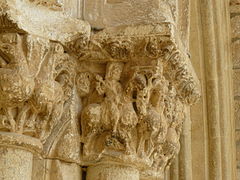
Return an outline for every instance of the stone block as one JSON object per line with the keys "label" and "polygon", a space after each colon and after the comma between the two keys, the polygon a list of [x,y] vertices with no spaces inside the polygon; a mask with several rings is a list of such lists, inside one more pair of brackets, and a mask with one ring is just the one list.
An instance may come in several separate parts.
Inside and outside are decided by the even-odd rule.
{"label": "stone block", "polygon": [[233,81],[234,95],[235,99],[237,97],[240,97],[240,69],[234,69],[233,72]]}
{"label": "stone block", "polygon": [[237,164],[237,168],[240,169],[240,130],[236,130],[235,136],[236,140],[236,154]]}
{"label": "stone block", "polygon": [[82,0],[77,0],[79,1],[73,0],[64,0],[64,10],[66,13],[67,14],[75,18],[77,18],[81,19],[82,17],[82,7],[83,5]]}
{"label": "stone block", "polygon": [[231,5],[236,5],[240,4],[240,0],[232,0],[230,1]]}
{"label": "stone block", "polygon": [[117,165],[107,164],[102,164],[104,165],[92,166],[88,167],[87,172],[87,180],[94,180],[97,176],[98,178],[98,180],[135,180],[139,179],[139,171],[131,167]]}
{"label": "stone block", "polygon": [[237,171],[237,179],[240,179],[240,168],[238,168]]}
{"label": "stone block", "polygon": [[[84,15],[84,19],[88,21],[92,26],[92,27],[100,29],[106,27],[124,25],[128,25],[144,23],[148,23],[171,22],[172,20],[172,9],[177,9],[174,7],[174,1],[167,3],[162,0],[153,0],[149,1],[143,0],[92,0],[85,2]],[[172,3],[173,5],[168,5]]]}
{"label": "stone block", "polygon": [[235,100],[234,105],[234,112],[235,124],[235,128],[239,130],[240,130],[240,100]]}
{"label": "stone block", "polygon": [[74,163],[69,163],[62,161],[56,160],[52,160],[51,163],[51,168],[50,179],[55,180],[82,180],[82,176],[81,167],[78,165]]}
{"label": "stone block", "polygon": [[231,19],[232,33],[232,38],[240,38],[240,17],[238,14],[237,16],[233,16]]}
{"label": "stone block", "polygon": [[240,68],[240,40],[236,40],[238,41],[234,41],[232,44],[232,54],[233,68]]}
{"label": "stone block", "polygon": [[0,179],[3,180],[31,180],[32,168],[32,157],[33,157],[32,153],[21,149],[17,149],[6,147],[0,146]]}

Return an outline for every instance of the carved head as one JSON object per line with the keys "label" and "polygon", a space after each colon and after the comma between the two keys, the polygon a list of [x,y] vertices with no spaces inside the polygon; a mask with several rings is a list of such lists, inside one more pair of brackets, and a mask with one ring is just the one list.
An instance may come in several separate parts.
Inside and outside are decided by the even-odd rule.
{"label": "carved head", "polygon": [[116,41],[111,41],[106,43],[106,49],[109,54],[112,58],[120,59],[124,59],[128,58],[131,54],[132,49],[132,45],[131,41],[127,40],[123,41],[118,40]]}
{"label": "carved head", "polygon": [[90,80],[91,76],[90,73],[86,72],[81,72],[83,73],[79,73],[77,76],[76,80],[78,93],[79,93],[80,97],[86,96],[90,91],[91,82]]}
{"label": "carved head", "polygon": [[111,62],[107,64],[106,73],[106,79],[112,80],[116,80],[119,81],[121,76],[121,74],[123,70],[123,64],[118,62]]}
{"label": "carved head", "polygon": [[0,35],[0,67],[3,68],[7,66],[9,65],[7,64],[13,64],[20,63],[21,60],[24,60],[20,48],[22,39],[21,38],[17,33],[3,33],[1,34]]}

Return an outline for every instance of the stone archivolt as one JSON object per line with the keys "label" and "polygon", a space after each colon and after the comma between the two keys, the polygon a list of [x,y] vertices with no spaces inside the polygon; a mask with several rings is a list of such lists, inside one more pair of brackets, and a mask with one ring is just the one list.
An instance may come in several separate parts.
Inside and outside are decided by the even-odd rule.
{"label": "stone archivolt", "polygon": [[[130,167],[140,172],[141,178],[161,177],[173,158],[178,152],[180,148],[179,140],[183,122],[185,118],[185,108],[198,100],[199,94],[198,81],[190,64],[189,59],[177,36],[177,31],[173,23],[165,23],[107,28],[90,36],[89,24],[66,17],[63,23],[74,24],[74,28],[67,32],[63,32],[61,23],[55,22],[56,34],[51,34],[48,28],[49,24],[42,22],[42,28],[33,28],[27,26],[34,26],[17,18],[11,3],[20,2],[12,0],[1,4],[10,10],[1,13],[1,30],[0,38],[0,146],[23,148],[29,151],[36,153],[44,158],[54,158],[70,162],[74,162],[82,166],[93,167],[97,165],[111,164],[118,166]],[[52,10],[52,6],[61,8],[61,3],[53,1],[37,1],[24,2],[36,8],[40,4],[48,7],[40,7],[50,14]],[[78,26],[84,26],[79,31]],[[34,18],[29,19],[34,22]]]}

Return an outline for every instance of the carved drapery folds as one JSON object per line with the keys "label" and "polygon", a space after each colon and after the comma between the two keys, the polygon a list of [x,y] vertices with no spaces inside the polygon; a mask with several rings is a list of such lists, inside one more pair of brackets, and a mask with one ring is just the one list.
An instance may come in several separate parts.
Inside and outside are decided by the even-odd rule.
{"label": "carved drapery folds", "polygon": [[[185,107],[195,103],[199,97],[198,81],[194,74],[186,51],[177,35],[178,32],[173,22],[107,28],[101,31],[90,34],[90,26],[85,22],[66,17],[61,12],[61,1],[21,1],[26,8],[34,11],[40,6],[39,14],[43,15],[45,12],[49,16],[54,27],[50,27],[51,23],[40,20],[41,28],[36,19],[29,17],[29,23],[19,18],[28,16],[23,10],[17,18],[15,11],[18,7],[17,0],[1,3],[8,11],[1,10],[0,56],[0,131],[5,132],[9,135],[29,136],[37,139],[40,147],[37,152],[43,157],[59,159],[90,167],[97,164],[115,164],[127,166],[139,171],[141,177],[161,177],[164,171],[180,148],[179,140],[183,122],[185,118]],[[42,19],[48,18],[46,14]]]}

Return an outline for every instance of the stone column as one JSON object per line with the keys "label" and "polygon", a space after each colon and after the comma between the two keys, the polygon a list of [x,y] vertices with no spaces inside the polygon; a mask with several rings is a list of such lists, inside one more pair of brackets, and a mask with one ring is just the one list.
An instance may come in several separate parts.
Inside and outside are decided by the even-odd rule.
{"label": "stone column", "polygon": [[127,180],[139,180],[139,171],[135,168],[122,165],[118,165],[109,163],[110,164],[106,163],[107,164],[102,164],[93,166],[89,166],[87,169],[87,180]]}
{"label": "stone column", "polygon": [[37,139],[30,137],[13,133],[4,132],[0,132],[0,177],[4,179],[5,180],[31,180],[32,176],[32,167],[33,153],[37,153],[36,154],[40,152],[42,148],[42,146],[41,142]]}

